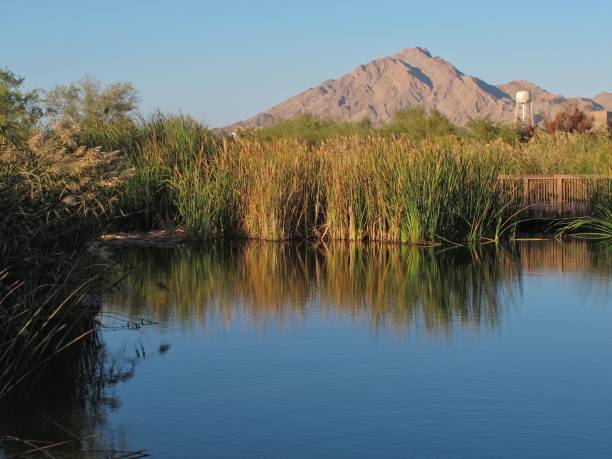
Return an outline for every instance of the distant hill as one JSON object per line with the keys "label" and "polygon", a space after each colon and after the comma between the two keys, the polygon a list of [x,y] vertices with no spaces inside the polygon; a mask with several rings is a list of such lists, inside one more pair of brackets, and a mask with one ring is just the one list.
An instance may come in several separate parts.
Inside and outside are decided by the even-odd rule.
{"label": "distant hill", "polygon": [[608,92],[603,92],[593,97],[593,100],[600,105],[605,109],[609,111],[612,111],[612,93]]}
{"label": "distant hill", "polygon": [[495,121],[512,122],[514,115],[514,94],[521,89],[530,89],[534,97],[534,112],[538,118],[551,116],[558,110],[574,103],[586,111],[597,111],[612,105],[612,93],[601,93],[598,100],[583,98],[565,98],[547,91],[528,81],[515,81],[497,86],[492,85],[479,78],[464,74],[451,64],[440,57],[433,57],[425,48],[408,48],[394,55],[376,59],[335,80],[328,80],[291,98],[267,111],[234,125],[255,127],[273,124],[277,120],[290,118],[306,113],[342,121],[359,121],[369,118],[376,126],[390,121],[394,113],[400,109],[418,106],[439,111],[456,124],[462,125],[472,118],[488,117]]}

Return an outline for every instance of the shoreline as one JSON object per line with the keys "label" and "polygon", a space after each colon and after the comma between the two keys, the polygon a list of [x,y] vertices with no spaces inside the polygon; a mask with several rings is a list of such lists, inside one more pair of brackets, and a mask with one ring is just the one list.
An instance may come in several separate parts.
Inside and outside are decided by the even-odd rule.
{"label": "shoreline", "polygon": [[[97,242],[106,245],[118,247],[169,247],[189,243],[208,242],[214,240],[229,240],[271,242],[295,242],[302,243],[310,241],[298,238],[279,240],[272,240],[261,238],[238,237],[226,238],[221,237],[213,238],[204,238],[190,236],[185,228],[178,227],[169,229],[145,231],[140,230],[108,232],[101,235]],[[520,233],[511,241],[543,241],[572,239],[571,234],[561,238],[552,233],[537,231],[525,231]],[[412,243],[399,241],[385,240],[332,239],[324,242],[379,243],[405,245],[410,245],[416,247],[437,247],[447,244],[430,242]],[[448,242],[447,245],[462,246],[471,244],[475,242]],[[497,241],[484,239],[478,242],[479,245],[487,245]],[[315,245],[325,241],[317,240],[311,240]]]}

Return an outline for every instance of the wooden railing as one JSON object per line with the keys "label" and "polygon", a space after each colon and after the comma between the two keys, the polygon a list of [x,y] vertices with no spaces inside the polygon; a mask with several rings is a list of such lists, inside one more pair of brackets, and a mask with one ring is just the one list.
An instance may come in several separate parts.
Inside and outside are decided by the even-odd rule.
{"label": "wooden railing", "polygon": [[531,175],[527,176],[500,176],[497,183],[524,207],[529,218],[554,218],[582,216],[588,214],[590,210],[592,196],[596,192],[610,193],[612,189],[612,177],[596,176],[557,175],[549,176],[542,176]]}

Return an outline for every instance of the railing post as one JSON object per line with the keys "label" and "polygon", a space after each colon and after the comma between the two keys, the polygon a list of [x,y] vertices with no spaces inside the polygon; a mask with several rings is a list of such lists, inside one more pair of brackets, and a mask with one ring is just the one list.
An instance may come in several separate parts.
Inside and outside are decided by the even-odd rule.
{"label": "railing post", "polygon": [[564,210],[563,189],[563,177],[557,175],[556,180],[556,197],[557,207],[559,210],[561,218],[564,214]]}

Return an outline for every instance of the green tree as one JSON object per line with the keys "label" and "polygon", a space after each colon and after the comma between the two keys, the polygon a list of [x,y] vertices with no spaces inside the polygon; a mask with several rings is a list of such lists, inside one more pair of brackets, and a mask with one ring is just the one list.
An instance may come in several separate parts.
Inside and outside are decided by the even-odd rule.
{"label": "green tree", "polygon": [[423,107],[414,107],[401,110],[395,113],[392,121],[381,129],[381,131],[392,134],[402,134],[416,139],[429,138],[448,135],[456,133],[457,129],[444,115],[435,110],[428,113]]}
{"label": "green tree", "polygon": [[326,139],[345,136],[356,135],[366,135],[372,131],[371,123],[367,120],[356,123],[338,121],[328,118],[324,118],[305,113],[289,119],[282,119],[270,126],[259,129],[252,133],[255,137],[267,140],[281,138],[302,140],[307,142],[312,145],[317,144]]}
{"label": "green tree", "polygon": [[511,125],[496,122],[487,117],[483,118],[479,118],[471,119],[466,123],[464,132],[467,136],[477,140],[488,142],[497,139],[501,139],[508,143],[513,143],[517,141],[519,137],[518,130]]}
{"label": "green tree", "polygon": [[30,129],[35,125],[42,115],[42,110],[39,104],[39,99],[37,91],[25,91],[21,88],[25,79],[17,76],[9,70],[0,68],[0,143],[7,141],[13,143],[28,136]]}
{"label": "green tree", "polygon": [[136,110],[138,99],[136,91],[132,84],[125,82],[115,83],[104,86],[96,79],[90,77],[86,77],[69,85],[59,85],[47,92],[44,102],[47,110],[47,114],[52,121],[71,121],[82,127],[88,127],[112,124],[129,120],[130,114]]}

